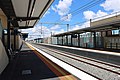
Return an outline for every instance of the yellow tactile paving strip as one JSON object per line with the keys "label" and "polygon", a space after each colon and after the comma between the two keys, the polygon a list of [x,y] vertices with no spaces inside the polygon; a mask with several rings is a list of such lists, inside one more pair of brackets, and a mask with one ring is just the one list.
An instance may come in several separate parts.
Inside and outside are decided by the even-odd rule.
{"label": "yellow tactile paving strip", "polygon": [[30,47],[33,51],[34,49],[34,53],[47,65],[51,70],[53,72],[57,75],[60,80],[77,80],[77,78],[76,78],[72,75],[66,71],[64,70],[60,67],[54,63],[52,62],[44,56],[41,54],[28,44],[27,43],[28,47]]}

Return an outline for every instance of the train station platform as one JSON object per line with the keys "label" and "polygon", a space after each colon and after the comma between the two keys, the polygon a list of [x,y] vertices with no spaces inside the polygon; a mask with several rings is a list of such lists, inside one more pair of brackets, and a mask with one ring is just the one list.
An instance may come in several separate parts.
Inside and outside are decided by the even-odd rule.
{"label": "train station platform", "polygon": [[41,54],[35,50],[29,47],[24,43],[20,52],[16,54],[14,58],[8,65],[2,74],[1,73],[0,80],[78,80],[78,79],[65,70],[63,69],[59,66],[51,61]]}
{"label": "train station platform", "polygon": [[[91,49],[87,48],[89,49],[85,48],[73,47],[66,46],[56,45],[41,43],[39,43],[39,45],[51,48],[60,50],[68,52],[79,55],[87,57],[98,60],[110,63],[117,65],[119,65],[120,67],[120,61],[119,63],[120,59],[120,49],[118,52],[117,50],[115,51],[111,49],[112,50],[101,49],[103,50],[97,49]],[[34,45],[35,44],[37,43],[30,43]]]}
{"label": "train station platform", "polygon": [[120,54],[116,52],[103,51],[99,50],[95,50],[80,48],[71,47],[65,46],[53,45],[49,44],[45,44],[39,43],[40,44],[34,43],[26,42],[28,45],[32,47],[45,56],[50,59],[57,64],[66,70],[79,78],[79,79],[84,80],[119,80],[120,78],[120,62],[119,64],[120,58]]}

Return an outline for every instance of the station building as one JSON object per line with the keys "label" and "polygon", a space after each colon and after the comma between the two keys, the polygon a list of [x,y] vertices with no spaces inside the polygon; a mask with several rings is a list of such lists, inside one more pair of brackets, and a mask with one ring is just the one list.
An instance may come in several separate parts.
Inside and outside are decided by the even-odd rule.
{"label": "station building", "polygon": [[120,15],[118,14],[117,16],[117,14],[113,16],[104,17],[104,19],[102,18],[103,19],[90,20],[90,27],[80,29],[72,31],[69,31],[67,32],[54,35],[51,36],[55,38],[56,38],[57,42],[54,44],[60,45],[73,46],[87,48],[105,49],[115,49],[119,50],[120,48],[120,21],[119,23],[120,19]]}

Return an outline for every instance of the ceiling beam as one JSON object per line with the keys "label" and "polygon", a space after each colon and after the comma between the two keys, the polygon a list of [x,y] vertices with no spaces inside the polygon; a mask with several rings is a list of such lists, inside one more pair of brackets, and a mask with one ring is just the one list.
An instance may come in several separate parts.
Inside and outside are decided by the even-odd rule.
{"label": "ceiling beam", "polygon": [[33,28],[33,26],[19,26],[19,29],[22,29]]}
{"label": "ceiling beam", "polygon": [[[27,13],[27,17],[28,17],[30,12],[30,8],[32,0],[29,0],[28,8]],[[28,26],[28,21],[26,21],[26,26]]]}
{"label": "ceiling beam", "polygon": [[[36,1],[37,0],[34,0],[33,3],[32,8],[30,14],[29,18],[30,17],[31,17],[33,12]],[[29,21],[27,25],[29,25],[30,21]]]}
{"label": "ceiling beam", "polygon": [[[41,13],[40,12],[39,19],[41,15],[42,17],[42,13],[43,14],[45,10],[48,6],[51,1],[52,0],[48,0],[48,1]],[[36,20],[33,26],[35,26],[35,25],[37,22],[37,20]]]}
{"label": "ceiling beam", "polygon": [[40,18],[38,17],[16,17],[15,21],[16,20],[18,21],[22,21],[33,20],[38,20]]}

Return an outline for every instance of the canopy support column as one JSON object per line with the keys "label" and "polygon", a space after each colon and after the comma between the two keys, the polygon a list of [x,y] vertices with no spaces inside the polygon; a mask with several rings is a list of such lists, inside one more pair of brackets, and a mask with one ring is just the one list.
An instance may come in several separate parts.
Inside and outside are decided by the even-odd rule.
{"label": "canopy support column", "polygon": [[72,34],[71,37],[71,46],[73,46]]}
{"label": "canopy support column", "polygon": [[7,49],[10,49],[11,47],[11,46],[10,43],[11,45],[10,38],[10,34],[11,36],[10,31],[10,20],[8,18],[7,27]]}
{"label": "canopy support column", "polygon": [[57,37],[57,46],[59,43],[59,37]]}
{"label": "canopy support column", "polygon": [[62,46],[63,44],[63,35],[62,37]]}
{"label": "canopy support column", "polygon": [[78,47],[80,47],[80,34],[78,34]]}
{"label": "canopy support column", "polygon": [[93,36],[94,40],[94,48],[96,48],[96,32],[92,32],[94,33],[94,38]]}
{"label": "canopy support column", "polygon": [[68,35],[66,35],[66,45],[68,45]]}
{"label": "canopy support column", "polygon": [[14,29],[14,51],[16,51],[16,39],[17,29]]}

